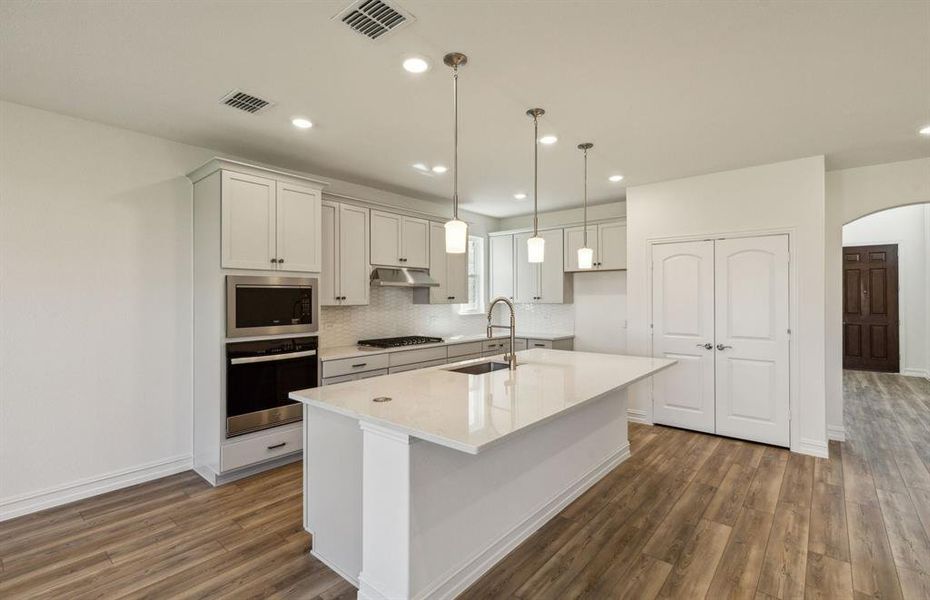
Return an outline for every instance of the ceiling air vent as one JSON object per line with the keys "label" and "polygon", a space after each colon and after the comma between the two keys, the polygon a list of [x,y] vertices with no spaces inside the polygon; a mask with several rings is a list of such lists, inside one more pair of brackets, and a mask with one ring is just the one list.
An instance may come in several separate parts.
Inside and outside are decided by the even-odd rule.
{"label": "ceiling air vent", "polygon": [[258,112],[273,105],[274,103],[238,90],[233,90],[223,97],[220,101],[222,104],[253,114]]}
{"label": "ceiling air vent", "polygon": [[355,31],[371,39],[376,40],[389,33],[415,20],[411,14],[398,7],[389,4],[381,0],[358,0],[348,6],[335,17]]}

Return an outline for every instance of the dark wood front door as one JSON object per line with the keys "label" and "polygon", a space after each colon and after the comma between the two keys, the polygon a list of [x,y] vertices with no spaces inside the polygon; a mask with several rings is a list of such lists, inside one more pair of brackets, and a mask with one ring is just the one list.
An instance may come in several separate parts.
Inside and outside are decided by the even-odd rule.
{"label": "dark wood front door", "polygon": [[845,246],[843,252],[844,275],[843,280],[843,367],[849,369],[889,372],[899,372],[898,273],[898,260],[897,245]]}

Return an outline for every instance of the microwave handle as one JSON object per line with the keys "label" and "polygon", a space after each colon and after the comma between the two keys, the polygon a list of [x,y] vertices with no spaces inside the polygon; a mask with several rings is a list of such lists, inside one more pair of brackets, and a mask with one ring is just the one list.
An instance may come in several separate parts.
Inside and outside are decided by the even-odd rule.
{"label": "microwave handle", "polygon": [[280,354],[264,356],[246,357],[236,358],[230,359],[230,364],[234,365],[267,362],[287,360],[292,359],[317,355],[317,350],[304,351],[284,354]]}

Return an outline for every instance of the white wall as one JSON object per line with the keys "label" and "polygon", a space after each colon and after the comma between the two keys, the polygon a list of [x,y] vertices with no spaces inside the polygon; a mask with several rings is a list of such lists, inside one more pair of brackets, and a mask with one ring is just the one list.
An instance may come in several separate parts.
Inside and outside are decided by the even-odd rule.
{"label": "white wall", "polygon": [[[884,209],[911,204],[930,202],[930,157],[913,160],[834,171],[826,173],[826,216],[825,235],[826,251],[825,312],[826,326],[825,367],[828,426],[832,438],[842,439],[844,435],[842,385],[842,227],[853,220]],[[930,328],[926,335],[930,339]]]}
{"label": "white wall", "polygon": [[[191,185],[185,174],[219,153],[125,130],[0,101],[0,520],[190,467],[192,446],[192,240]],[[326,191],[441,216],[450,212],[447,206],[332,179]],[[477,233],[498,228],[498,220],[462,212]]]}
{"label": "white wall", "polygon": [[927,231],[930,226],[930,204],[919,204],[895,208],[868,215],[844,226],[842,232],[842,246],[885,244],[898,244],[900,368],[903,375],[930,377],[928,350],[927,327],[930,316],[930,299],[928,295],[927,269],[930,250],[928,246]]}
{"label": "white wall", "polygon": [[[649,241],[656,239],[758,231],[789,230],[792,259],[792,288],[796,297],[793,319],[792,392],[793,412],[791,442],[793,449],[812,454],[826,454],[826,436],[824,382],[824,157],[818,156],[797,160],[627,188],[629,345],[632,354],[652,354],[649,325],[651,280]],[[651,387],[647,381],[631,392],[631,408],[652,415]]]}
{"label": "white wall", "polygon": [[[540,213],[538,220],[540,228],[579,224],[583,223],[583,207],[574,208]],[[618,201],[588,207],[588,221],[624,218],[626,214],[626,201]],[[499,221],[499,229],[503,231],[508,230],[532,227],[532,214],[504,218]],[[528,203],[528,209],[532,212],[532,204]]]}

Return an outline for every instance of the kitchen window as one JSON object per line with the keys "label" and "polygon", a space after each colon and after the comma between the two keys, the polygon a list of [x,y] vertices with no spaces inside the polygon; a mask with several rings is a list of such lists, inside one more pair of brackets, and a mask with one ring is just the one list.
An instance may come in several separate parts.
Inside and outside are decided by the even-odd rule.
{"label": "kitchen window", "polygon": [[484,288],[484,275],[485,267],[484,246],[485,238],[480,236],[469,236],[467,248],[467,277],[468,303],[460,305],[459,314],[481,314],[485,311]]}

